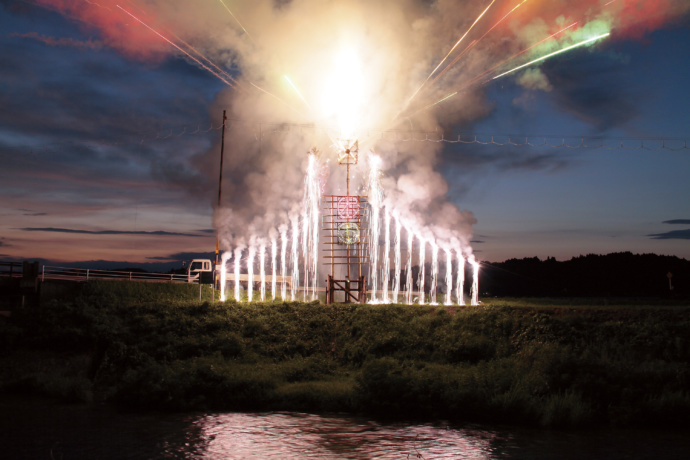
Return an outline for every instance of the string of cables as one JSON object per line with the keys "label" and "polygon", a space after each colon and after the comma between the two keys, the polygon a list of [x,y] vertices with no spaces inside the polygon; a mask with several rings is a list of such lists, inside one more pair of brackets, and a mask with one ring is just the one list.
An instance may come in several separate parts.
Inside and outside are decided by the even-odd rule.
{"label": "string of cables", "polygon": [[[690,150],[687,139],[679,138],[653,138],[566,136],[523,135],[470,133],[462,133],[452,137],[447,137],[441,132],[388,130],[368,133],[361,138],[384,140],[398,142],[430,142],[452,144],[466,144],[489,145],[503,147],[531,147],[575,149],[636,150],[664,150],[675,151]],[[112,146],[123,145],[142,144],[195,135],[203,134],[223,129],[223,123],[192,127],[186,126],[180,128],[139,134],[126,140],[88,140],[84,144],[108,145]],[[318,130],[331,131],[313,124],[277,123],[252,123],[257,131],[254,137],[259,140],[268,135],[299,131],[300,132]],[[47,147],[34,147],[29,150],[52,150]],[[230,123],[247,123],[242,120],[228,119]],[[53,150],[57,144],[53,143]],[[69,144],[75,144],[72,140]]]}
{"label": "string of cables", "polygon": [[[660,150],[664,149],[673,151],[690,150],[687,139],[671,138],[606,138],[558,136],[528,136],[460,134],[455,138],[449,139],[438,133],[410,133],[406,136],[396,131],[392,140],[403,142],[432,142],[454,144],[458,143],[467,144],[493,145],[500,146],[566,148],[570,149],[643,150]],[[384,138],[388,132],[383,134]]]}

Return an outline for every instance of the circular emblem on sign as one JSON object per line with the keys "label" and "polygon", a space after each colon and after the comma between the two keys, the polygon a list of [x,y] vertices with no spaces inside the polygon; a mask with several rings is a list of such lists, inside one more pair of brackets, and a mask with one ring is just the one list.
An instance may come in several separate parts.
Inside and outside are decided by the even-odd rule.
{"label": "circular emblem on sign", "polygon": [[337,199],[337,209],[338,217],[342,220],[355,220],[358,218],[360,210],[360,206],[358,197],[350,196],[344,196]]}
{"label": "circular emblem on sign", "polygon": [[358,225],[356,223],[347,222],[341,223],[338,227],[338,239],[341,244],[345,244],[350,245],[359,242],[360,237],[360,233]]}

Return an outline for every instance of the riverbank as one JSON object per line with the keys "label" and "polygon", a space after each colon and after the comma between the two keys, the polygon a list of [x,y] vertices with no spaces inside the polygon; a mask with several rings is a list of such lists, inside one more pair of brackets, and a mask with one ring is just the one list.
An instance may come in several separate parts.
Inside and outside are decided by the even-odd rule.
{"label": "riverbank", "polygon": [[586,426],[596,423],[620,426],[687,426],[690,413],[690,307],[636,304],[618,305],[570,305],[566,302],[494,300],[481,306],[447,311],[444,307],[385,305],[324,305],[316,303],[201,303],[194,287],[108,281],[88,283],[76,294],[44,302],[40,308],[18,310],[11,319],[0,318],[0,386],[3,392],[41,393],[73,401],[106,401],[134,409],[343,411],[381,416],[529,424],[544,426]]}

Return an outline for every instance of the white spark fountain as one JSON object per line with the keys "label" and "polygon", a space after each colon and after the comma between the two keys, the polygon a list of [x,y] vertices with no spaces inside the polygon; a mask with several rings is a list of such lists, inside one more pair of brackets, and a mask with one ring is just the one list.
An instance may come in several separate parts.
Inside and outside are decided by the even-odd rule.
{"label": "white spark fountain", "polygon": [[221,255],[220,276],[220,301],[226,301],[226,291],[227,271],[226,262],[231,258],[232,254],[230,251],[226,251]]}
{"label": "white spark fountain", "polygon": [[471,290],[471,305],[479,305],[478,297],[478,293],[479,287],[478,288],[479,267],[479,263],[475,260],[474,256],[470,256],[469,262],[473,267],[473,280]]}
{"label": "white spark fountain", "polygon": [[291,300],[294,301],[296,297],[296,293],[299,282],[299,266],[298,253],[299,231],[299,220],[297,216],[291,216],[292,232],[292,272],[291,295]]}
{"label": "white spark fountain", "polygon": [[414,234],[410,229],[406,227],[407,237],[408,235],[407,243],[407,247],[408,255],[406,269],[406,304],[412,304],[413,279],[412,272],[412,266],[413,246]]}
{"label": "white spark fountain", "polygon": [[398,297],[400,289],[401,275],[401,227],[400,220],[396,214],[394,217],[396,228],[395,255],[395,259],[394,263],[395,269],[394,285],[393,290],[393,302],[398,304]]}
{"label": "white spark fountain", "polygon": [[460,249],[456,249],[456,253],[458,258],[457,270],[457,274],[456,295],[458,305],[465,305],[464,296],[464,291],[465,269],[465,259],[462,254]]}
{"label": "white spark fountain", "polygon": [[280,226],[281,244],[281,274],[282,278],[281,287],[281,300],[285,301],[287,298],[287,282],[286,278],[287,274],[287,267],[286,258],[288,238],[288,226],[284,224]]}
{"label": "white spark fountain", "polygon": [[266,300],[266,280],[265,263],[266,247],[263,241],[260,246],[260,298],[262,302]]}
{"label": "white spark fountain", "polygon": [[380,208],[382,204],[382,193],[379,180],[380,170],[380,157],[371,154],[370,159],[369,186],[369,203],[372,210],[370,222],[370,242],[369,240],[370,254],[371,302],[376,304],[377,300],[376,292],[378,285],[378,257],[379,253],[380,215]]}
{"label": "white spark fountain", "polygon": [[419,278],[418,282],[419,290],[419,304],[425,304],[425,251],[426,241],[420,237],[419,239],[420,243],[419,256]]}
{"label": "white spark fountain", "polygon": [[435,241],[431,241],[432,251],[431,277],[430,296],[430,305],[436,305],[438,304],[436,296],[438,283],[438,252],[439,248]]}
{"label": "white spark fountain", "polygon": [[308,262],[309,257],[308,244],[309,238],[308,238],[310,226],[308,220],[308,211],[305,205],[303,210],[302,219],[301,248],[303,267],[304,286],[303,293],[303,301],[306,301],[306,297],[308,289],[309,283],[309,276],[310,274]]}
{"label": "white spark fountain", "polygon": [[452,271],[452,259],[451,250],[448,248],[444,248],[446,259],[446,276],[445,280],[446,288],[445,305],[452,305],[452,292],[453,288]]}
{"label": "white spark fountain", "polygon": [[277,241],[275,237],[271,237],[271,257],[272,262],[271,264],[272,272],[272,276],[271,293],[272,299],[274,302],[276,298],[277,280]]}
{"label": "white spark fountain", "polygon": [[247,301],[250,302],[253,300],[253,287],[254,265],[254,260],[256,253],[256,247],[252,245],[249,248],[247,263],[247,268],[248,272],[247,277]]}
{"label": "white spark fountain", "polygon": [[383,259],[384,257],[383,280],[383,288],[382,301],[385,303],[391,303],[388,295],[390,278],[390,221],[391,219],[389,207],[385,206],[385,226],[384,235],[385,241]]}
{"label": "white spark fountain", "polygon": [[234,252],[234,270],[235,284],[234,286],[235,300],[239,302],[240,300],[240,264],[242,249],[236,248]]}
{"label": "white spark fountain", "polygon": [[304,224],[305,230],[304,240],[306,244],[303,250],[305,262],[305,297],[311,279],[311,299],[316,301],[318,280],[317,278],[318,260],[319,213],[321,194],[320,190],[318,173],[320,168],[316,154],[310,154],[305,181],[304,200],[305,216],[305,220]]}

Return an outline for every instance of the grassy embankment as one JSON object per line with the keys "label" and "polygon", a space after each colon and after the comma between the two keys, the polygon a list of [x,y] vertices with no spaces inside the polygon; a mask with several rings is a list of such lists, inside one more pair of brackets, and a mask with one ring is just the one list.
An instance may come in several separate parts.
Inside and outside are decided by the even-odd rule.
{"label": "grassy embankment", "polygon": [[583,426],[591,423],[688,425],[690,417],[690,307],[629,305],[599,306],[592,301],[583,306],[505,300],[448,313],[443,307],[384,305],[323,305],[315,303],[201,303],[195,286],[108,281],[90,283],[72,297],[43,302],[41,309],[20,309],[11,320],[0,318],[0,387],[5,391],[30,391],[75,400],[105,400],[136,408],[173,409],[347,411],[392,416],[520,423],[548,426]]}

